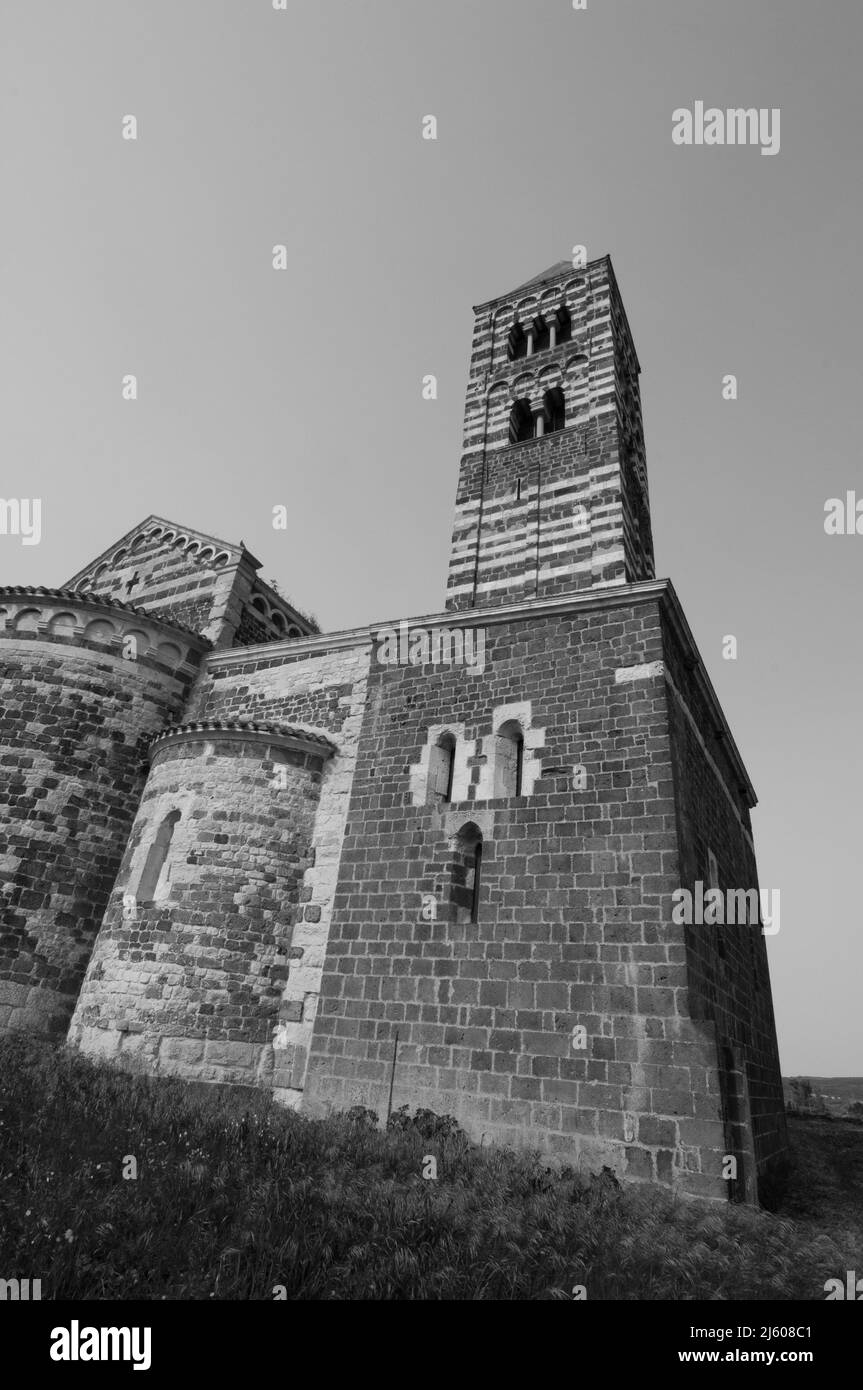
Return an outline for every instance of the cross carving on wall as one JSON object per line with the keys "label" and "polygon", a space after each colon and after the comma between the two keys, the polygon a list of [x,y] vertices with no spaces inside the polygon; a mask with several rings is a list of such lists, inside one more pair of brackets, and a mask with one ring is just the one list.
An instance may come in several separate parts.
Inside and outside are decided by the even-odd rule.
{"label": "cross carving on wall", "polygon": [[141,577],[137,570],[127,582],[125,586],[126,593],[130,594],[132,590]]}

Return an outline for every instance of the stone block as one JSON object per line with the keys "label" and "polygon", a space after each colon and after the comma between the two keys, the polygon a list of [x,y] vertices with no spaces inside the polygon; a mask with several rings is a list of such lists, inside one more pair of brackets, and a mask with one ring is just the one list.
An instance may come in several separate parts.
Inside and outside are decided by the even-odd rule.
{"label": "stone block", "polygon": [[[162,1038],[158,1053],[160,1062],[177,1063],[187,1067],[193,1067],[197,1065],[205,1058],[205,1044],[203,1039]],[[208,1051],[207,1057],[208,1062],[214,1060],[213,1053]]]}
{"label": "stone block", "polygon": [[25,984],[0,980],[0,1004],[16,1007],[21,1007],[26,1004],[31,989]]}
{"label": "stone block", "polygon": [[234,1041],[219,1041],[210,1039],[205,1042],[203,1056],[205,1063],[212,1067],[219,1067],[246,1071],[253,1068],[257,1059],[258,1048],[254,1044]]}

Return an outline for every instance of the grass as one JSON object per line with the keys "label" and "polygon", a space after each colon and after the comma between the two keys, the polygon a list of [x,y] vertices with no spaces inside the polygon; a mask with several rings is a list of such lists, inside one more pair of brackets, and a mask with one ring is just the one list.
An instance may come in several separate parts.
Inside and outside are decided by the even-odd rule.
{"label": "grass", "polygon": [[[279,1285],[289,1299],[571,1299],[575,1285],[585,1285],[588,1299],[822,1299],[825,1280],[863,1266],[863,1229],[846,1211],[863,1192],[863,1128],[838,1121],[795,1125],[798,1164],[787,1210],[795,1217],[678,1200],[657,1189],[620,1188],[608,1173],[591,1180],[549,1170],[539,1159],[473,1146],[454,1125],[423,1113],[412,1121],[401,1111],[386,1134],[361,1115],[309,1121],[257,1097],[130,1075],[92,1063],[72,1052],[13,1036],[0,1041],[0,1278],[41,1278],[43,1299],[272,1299]],[[422,1176],[427,1155],[437,1158],[437,1179]]]}
{"label": "grass", "polygon": [[[788,1120],[794,1146],[794,1179],[783,1204],[784,1213],[801,1223],[816,1224],[839,1239],[849,1231],[863,1244],[863,1124],[861,1120],[801,1115]],[[858,1269],[863,1273],[858,1255]]]}

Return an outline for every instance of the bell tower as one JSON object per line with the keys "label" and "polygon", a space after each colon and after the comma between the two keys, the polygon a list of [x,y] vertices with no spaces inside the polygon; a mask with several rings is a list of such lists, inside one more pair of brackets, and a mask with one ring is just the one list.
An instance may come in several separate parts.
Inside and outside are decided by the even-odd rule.
{"label": "bell tower", "polygon": [[447,608],[453,610],[504,604],[654,578],[654,567],[639,386],[639,365],[609,257],[576,268],[562,261],[504,296],[476,307],[459,481],[448,578]]}

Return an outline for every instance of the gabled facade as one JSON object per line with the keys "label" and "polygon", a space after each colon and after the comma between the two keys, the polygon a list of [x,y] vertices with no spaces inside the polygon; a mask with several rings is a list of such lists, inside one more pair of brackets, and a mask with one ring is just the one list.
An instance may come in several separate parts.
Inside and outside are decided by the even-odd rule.
{"label": "gabled facade", "polygon": [[251,645],[286,637],[297,637],[317,630],[316,625],[294,608],[258,576],[261,565],[243,544],[233,544],[152,515],[72,577],[64,587],[79,592],[110,597],[139,605],[198,631],[216,648]]}

